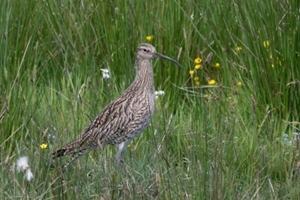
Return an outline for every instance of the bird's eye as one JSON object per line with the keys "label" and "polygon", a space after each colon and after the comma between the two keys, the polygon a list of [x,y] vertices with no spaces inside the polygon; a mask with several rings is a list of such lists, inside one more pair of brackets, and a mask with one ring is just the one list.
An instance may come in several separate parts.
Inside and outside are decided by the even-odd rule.
{"label": "bird's eye", "polygon": [[144,52],[148,53],[150,51],[147,49],[143,49]]}

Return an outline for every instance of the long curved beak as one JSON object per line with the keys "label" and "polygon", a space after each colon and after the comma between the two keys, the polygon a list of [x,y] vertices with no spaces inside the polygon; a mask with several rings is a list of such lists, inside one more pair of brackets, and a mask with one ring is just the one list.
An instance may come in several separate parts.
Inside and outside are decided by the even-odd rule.
{"label": "long curved beak", "polygon": [[180,63],[173,59],[169,57],[159,53],[155,52],[154,55],[157,57],[165,59],[170,61],[174,63],[180,67],[183,68],[183,67]]}

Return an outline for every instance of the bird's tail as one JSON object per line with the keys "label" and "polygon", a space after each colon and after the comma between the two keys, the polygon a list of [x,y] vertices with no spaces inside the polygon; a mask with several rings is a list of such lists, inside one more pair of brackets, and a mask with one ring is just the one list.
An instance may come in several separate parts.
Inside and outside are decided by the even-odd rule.
{"label": "bird's tail", "polygon": [[73,141],[65,145],[61,148],[57,150],[53,153],[52,154],[52,159],[58,158],[63,156],[73,154],[77,152],[78,151],[80,151],[80,141],[76,140],[74,141]]}
{"label": "bird's tail", "polygon": [[52,159],[58,158],[63,156],[70,155],[70,154],[73,155],[79,153],[83,151],[85,151],[85,149],[88,149],[91,144],[90,138],[88,134],[82,134],[77,137],[77,138],[70,142],[65,145],[56,151],[52,154]]}
{"label": "bird's tail", "polygon": [[88,152],[90,148],[89,147],[86,143],[85,145],[85,139],[84,141],[83,137],[78,137],[73,141],[65,145],[64,146],[53,153],[52,154],[51,162],[51,166],[54,166],[54,162],[53,161],[54,159],[68,155],[72,155],[72,156],[69,162],[68,162],[62,167],[65,168],[68,166],[68,165],[79,157],[83,155],[87,152]]}

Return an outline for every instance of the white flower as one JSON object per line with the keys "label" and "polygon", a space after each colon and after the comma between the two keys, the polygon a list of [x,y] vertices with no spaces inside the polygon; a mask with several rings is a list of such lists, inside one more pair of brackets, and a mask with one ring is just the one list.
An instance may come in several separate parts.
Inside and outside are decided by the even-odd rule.
{"label": "white flower", "polygon": [[119,8],[117,7],[116,6],[114,10],[116,15],[117,14],[119,13]]}
{"label": "white flower", "polygon": [[300,132],[294,132],[293,134],[296,138],[299,137],[300,137]]}
{"label": "white flower", "polygon": [[49,140],[55,140],[56,138],[55,134],[50,133],[49,132],[47,136]]}
{"label": "white flower", "polygon": [[110,78],[109,70],[107,69],[100,69],[102,72],[102,76],[105,80],[106,79]]}
{"label": "white flower", "polygon": [[159,96],[162,96],[166,93],[164,91],[160,90],[156,91],[155,92],[155,96],[156,100]]}
{"label": "white flower", "polygon": [[106,79],[110,78],[109,74],[103,73],[103,78]]}
{"label": "white flower", "polygon": [[24,171],[29,168],[28,162],[28,158],[29,157],[25,156],[23,157],[22,157],[18,159],[16,164],[18,172],[23,171]]}
{"label": "white flower", "polygon": [[109,70],[104,68],[103,69],[99,69],[104,73],[109,73]]}
{"label": "white flower", "polygon": [[190,19],[193,20],[194,20],[194,16],[193,12],[190,16]]}
{"label": "white flower", "polygon": [[33,175],[30,168],[28,168],[25,174],[25,176],[27,180],[28,181],[29,181],[33,179]]}
{"label": "white flower", "polygon": [[28,157],[26,156],[22,156],[24,157],[20,157],[17,161],[16,164],[17,170],[18,172],[22,172],[24,173],[27,180],[28,181],[29,181],[33,179],[33,173],[31,171],[30,167],[28,163]]}
{"label": "white flower", "polygon": [[160,96],[164,95],[166,93],[164,91],[160,90],[156,91],[155,90],[155,95]]}

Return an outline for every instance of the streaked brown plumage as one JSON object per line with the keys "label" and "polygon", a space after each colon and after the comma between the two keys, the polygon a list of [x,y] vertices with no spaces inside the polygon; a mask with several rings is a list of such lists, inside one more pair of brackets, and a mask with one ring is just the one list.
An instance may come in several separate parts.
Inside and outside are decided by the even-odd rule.
{"label": "streaked brown plumage", "polygon": [[97,147],[103,147],[107,144],[111,144],[118,145],[118,149],[117,158],[119,163],[123,163],[123,153],[127,145],[133,138],[141,133],[149,124],[155,108],[155,95],[153,70],[151,62],[151,59],[157,57],[163,58],[171,61],[180,66],[181,66],[177,61],[156,52],[154,46],[144,43],[138,46],[136,53],[136,75],[134,80],[131,85],[127,88],[121,96],[106,106],[89,126],[73,141],[67,144],[52,154],[52,159],[67,155],[73,155],[70,161],[63,166],[66,167],[73,161],[80,156]]}

